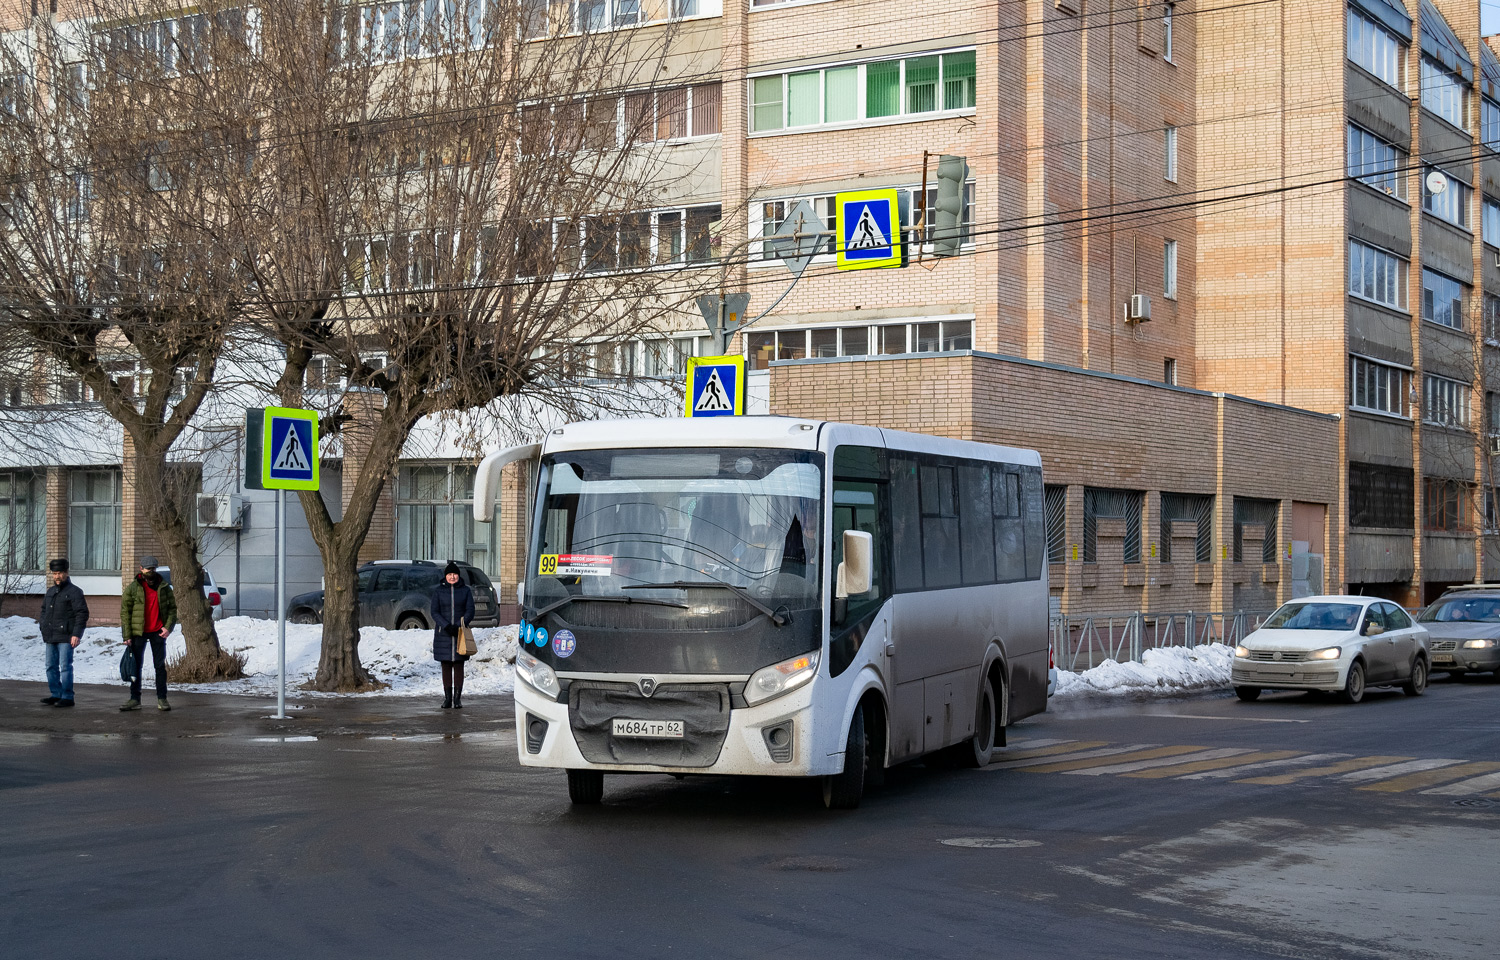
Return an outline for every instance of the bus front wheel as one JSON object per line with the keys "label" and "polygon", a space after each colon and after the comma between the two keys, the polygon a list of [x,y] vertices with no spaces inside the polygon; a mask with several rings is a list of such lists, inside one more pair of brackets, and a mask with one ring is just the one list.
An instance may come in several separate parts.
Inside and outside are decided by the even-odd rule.
{"label": "bus front wheel", "polygon": [[858,807],[862,797],[867,759],[867,746],[864,723],[864,710],[862,705],[855,711],[847,737],[843,772],[823,777],[823,800],[827,809],[853,809]]}
{"label": "bus front wheel", "polygon": [[575,805],[596,805],[601,802],[603,791],[603,773],[596,770],[580,770],[570,769],[566,771],[570,801]]}
{"label": "bus front wheel", "polygon": [[998,699],[994,682],[990,680],[984,684],[975,734],[972,738],[953,747],[959,766],[971,768],[983,767],[989,764],[995,744],[998,725]]}

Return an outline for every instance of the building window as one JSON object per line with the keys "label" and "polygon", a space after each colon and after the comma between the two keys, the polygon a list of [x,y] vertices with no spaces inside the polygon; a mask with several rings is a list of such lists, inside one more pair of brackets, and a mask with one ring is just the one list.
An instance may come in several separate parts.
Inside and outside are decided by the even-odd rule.
{"label": "building window", "polygon": [[1500,151],[1500,103],[1484,95],[1481,99],[1481,141],[1492,150]]}
{"label": "building window", "polygon": [[1259,557],[1250,554],[1249,561],[1269,564],[1278,562],[1278,527],[1279,501],[1234,496],[1233,503],[1233,560],[1238,563],[1246,561],[1245,541],[1254,539],[1254,534],[1258,532],[1261,537]]}
{"label": "building window", "polygon": [[1438,272],[1423,268],[1422,277],[1423,291],[1422,319],[1457,330],[1465,329],[1465,305],[1467,298],[1467,286]]}
{"label": "building window", "polygon": [[[760,202],[760,229],[758,235],[769,238],[781,228],[797,203],[797,199],[781,199]],[[808,198],[816,214],[823,222],[823,229],[828,230],[828,237],[817,245],[815,255],[834,255],[834,233],[836,229],[835,197],[831,195]],[[769,239],[761,244],[761,258],[770,261],[779,260],[774,243]]]}
{"label": "building window", "polygon": [[1403,311],[1407,305],[1408,265],[1406,261],[1390,253],[1357,241],[1350,240],[1349,294]]}
{"label": "building window", "polygon": [[27,471],[0,472],[0,563],[6,573],[39,571],[42,567],[42,557],[45,541],[45,503],[43,477],[39,474]]}
{"label": "building window", "polygon": [[973,319],[920,321],[877,326],[823,327],[809,329],[759,330],[746,334],[744,339],[748,370],[766,370],[772,361],[804,358],[958,351],[973,349]]}
{"label": "building window", "polygon": [[1174,240],[1167,240],[1164,244],[1164,261],[1163,292],[1165,297],[1169,299],[1176,299],[1178,284],[1178,242]]}
{"label": "building window", "polygon": [[1141,518],[1143,493],[1139,491],[1093,488],[1084,489],[1083,546],[1084,562],[1098,562],[1098,521],[1102,519],[1119,519],[1124,521],[1124,533],[1122,549],[1124,563],[1139,563],[1141,559]]}
{"label": "building window", "polygon": [[1482,238],[1484,242],[1494,247],[1500,247],[1500,202],[1487,196],[1483,199],[1482,214]]}
{"label": "building window", "polygon": [[1347,153],[1348,175],[1371,187],[1403,201],[1407,199],[1406,177],[1404,170],[1407,155],[1406,151],[1351,123],[1347,131]]}
{"label": "building window", "polygon": [[1485,419],[1483,424],[1484,432],[1487,436],[1495,436],[1500,435],[1500,394],[1493,391],[1486,391],[1483,415]]}
{"label": "building window", "polygon": [[1162,54],[1165,61],[1169,62],[1173,61],[1173,20],[1174,4],[1167,3],[1163,5],[1162,24],[1163,46]]}
{"label": "building window", "polygon": [[1414,474],[1412,468],[1351,462],[1349,466],[1349,522],[1351,526],[1410,530],[1413,525]]}
{"label": "building window", "polygon": [[1473,486],[1465,481],[1441,478],[1426,477],[1423,484],[1423,524],[1425,531],[1467,533],[1473,531]]}
{"label": "building window", "polygon": [[68,525],[68,556],[73,569],[80,572],[119,573],[121,561],[121,521],[123,508],[121,471],[117,469],[77,470],[71,472]]}
{"label": "building window", "polygon": [[1045,485],[1044,490],[1044,514],[1047,562],[1052,563],[1062,563],[1066,561],[1066,485]]}
{"label": "building window", "polygon": [[1470,212],[1472,193],[1471,187],[1443,171],[1435,171],[1446,179],[1446,187],[1437,193],[1432,193],[1427,186],[1428,177],[1423,177],[1423,193],[1422,206],[1424,210],[1447,222],[1465,229],[1470,228]]}
{"label": "building window", "polygon": [[1436,60],[1424,55],[1421,60],[1421,103],[1427,109],[1456,127],[1462,128],[1466,127],[1467,107],[1470,90],[1469,86],[1460,75],[1451,72]]}
{"label": "building window", "polygon": [[492,524],[475,521],[472,510],[475,467],[467,464],[421,464],[401,466],[398,471],[396,506],[396,531],[397,555],[403,559],[445,561],[455,559],[467,562],[491,574],[499,574],[498,566],[492,561],[493,547]]}
{"label": "building window", "polygon": [[1178,128],[1174,126],[1165,127],[1164,134],[1165,180],[1176,183],[1178,177]]}
{"label": "building window", "polygon": [[[1198,495],[1161,493],[1160,498],[1161,539],[1160,552],[1161,561],[1165,563],[1174,562],[1173,545],[1175,521],[1195,523],[1193,560],[1198,563],[1212,563],[1213,497],[1208,495]],[[1188,560],[1185,556],[1176,559]]]}
{"label": "building window", "polygon": [[1164,358],[1163,381],[1165,384],[1174,386],[1178,385],[1178,370],[1176,358]]}
{"label": "building window", "polygon": [[1384,82],[1398,89],[1402,87],[1402,73],[1407,45],[1360,11],[1351,6],[1347,10],[1347,30],[1348,58]]}
{"label": "building window", "polygon": [[1459,428],[1467,427],[1469,420],[1470,384],[1430,374],[1424,376],[1424,404],[1423,417],[1426,422],[1437,425]]}
{"label": "building window", "polygon": [[1363,410],[1405,417],[1407,413],[1407,386],[1408,370],[1356,356],[1351,358],[1351,406]]}
{"label": "building window", "polygon": [[965,50],[885,61],[845,65],[751,78],[751,133],[756,133],[949,111],[973,111],[977,100],[975,50]]}
{"label": "building window", "polygon": [[[828,234],[827,239],[818,245],[815,256],[833,257],[836,226],[835,195],[764,200],[752,206],[750,217],[750,236],[765,238],[760,245],[760,259],[779,263],[774,241],[770,239],[781,227],[800,198],[810,202]],[[924,200],[920,186],[912,185],[895,188],[907,198],[912,225],[922,221],[921,237],[917,237],[915,229],[908,233],[914,242],[921,242],[923,251],[927,250],[936,229],[932,211],[936,204],[937,186],[930,186]],[[968,181],[964,187],[960,224],[960,243],[966,245],[973,243],[972,235],[974,181]]]}

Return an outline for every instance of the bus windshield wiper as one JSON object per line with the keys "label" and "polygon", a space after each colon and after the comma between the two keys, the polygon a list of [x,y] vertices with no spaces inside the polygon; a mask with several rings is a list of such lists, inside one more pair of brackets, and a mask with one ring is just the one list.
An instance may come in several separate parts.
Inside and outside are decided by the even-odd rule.
{"label": "bus windshield wiper", "polygon": [[718,587],[732,592],[766,616],[776,627],[782,627],[791,622],[791,616],[782,609],[773,610],[753,597],[746,589],[727,582],[715,579],[685,581],[684,580],[656,583],[623,585],[621,590],[668,588]]}
{"label": "bus windshield wiper", "polygon": [[648,604],[669,606],[684,609],[690,609],[690,604],[667,600],[643,598],[636,598],[627,596],[585,595],[569,595],[536,611],[532,616],[539,619],[549,613],[575,601],[586,601]]}

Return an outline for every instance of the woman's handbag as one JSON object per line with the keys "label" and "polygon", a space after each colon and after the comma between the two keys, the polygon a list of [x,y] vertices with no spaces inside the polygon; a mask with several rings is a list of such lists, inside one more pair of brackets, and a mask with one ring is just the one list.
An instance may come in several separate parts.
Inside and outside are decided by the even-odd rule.
{"label": "woman's handbag", "polygon": [[477,645],[472,630],[460,620],[458,635],[455,638],[455,650],[457,656],[471,656],[477,653]]}
{"label": "woman's handbag", "polygon": [[136,670],[135,658],[130,647],[127,645],[124,650],[119,664],[120,678],[123,682],[133,682]]}

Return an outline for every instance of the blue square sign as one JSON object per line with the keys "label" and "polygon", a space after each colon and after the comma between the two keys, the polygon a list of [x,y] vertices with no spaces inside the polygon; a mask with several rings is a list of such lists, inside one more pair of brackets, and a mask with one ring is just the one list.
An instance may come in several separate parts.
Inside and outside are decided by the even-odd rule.
{"label": "blue square sign", "polygon": [[741,356],[688,358],[688,365],[685,415],[689,417],[708,417],[741,415],[744,411],[744,372],[745,358]]}

